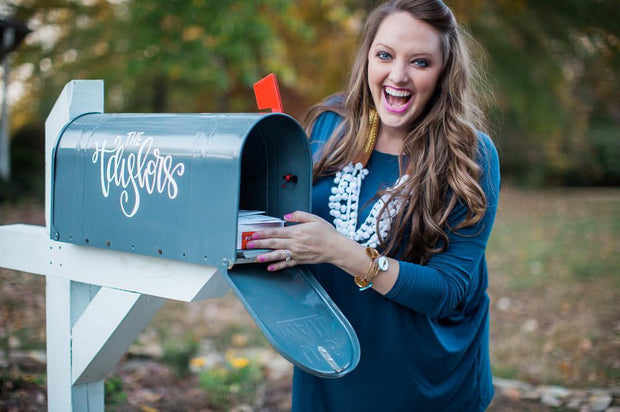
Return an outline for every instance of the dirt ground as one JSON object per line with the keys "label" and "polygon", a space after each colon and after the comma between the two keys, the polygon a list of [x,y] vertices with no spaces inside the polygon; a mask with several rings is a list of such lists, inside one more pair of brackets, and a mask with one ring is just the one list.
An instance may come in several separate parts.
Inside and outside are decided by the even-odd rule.
{"label": "dirt ground", "polygon": [[[188,411],[280,412],[289,411],[291,407],[291,383],[292,367],[271,348],[262,345],[255,349],[268,353],[261,365],[262,380],[253,396],[245,402],[235,403],[223,408],[220,400],[214,398],[200,384],[198,374],[192,373],[185,377],[177,377],[171,367],[156,356],[147,353],[156,353],[161,345],[153,331],[163,325],[170,325],[176,318],[176,328],[191,321],[196,332],[210,340],[209,334],[222,335],[224,340],[223,344],[233,346],[239,351],[251,351],[253,339],[251,335],[256,332],[256,327],[237,299],[231,294],[222,298],[190,304],[169,301],[155,318],[120,362],[108,381],[116,379],[121,382],[121,387],[111,393],[106,400],[106,410],[124,412],[165,412]],[[47,396],[44,378],[46,364],[26,356],[14,356],[11,368],[0,368],[0,412],[35,412],[47,410]],[[498,390],[489,412],[546,412],[562,410],[545,406],[541,402],[504,396]],[[231,335],[227,328],[231,323],[235,323],[235,334]],[[201,330],[201,325],[209,324],[209,331]],[[214,355],[205,352],[197,354],[207,356]]]}
{"label": "dirt ground", "polygon": [[[128,412],[182,411],[195,412],[222,411],[213,407],[208,393],[201,389],[196,376],[192,374],[186,378],[177,378],[169,368],[153,360],[126,359],[116,372],[123,382],[123,389],[126,395],[126,401],[105,405],[107,411]],[[47,410],[46,386],[34,381],[28,381],[28,376],[34,376],[44,371],[45,364],[32,360],[22,359],[19,364],[24,378],[10,384],[6,379],[0,380],[0,411],[9,412],[38,412]],[[233,406],[230,410],[240,412],[250,411],[261,412],[282,412],[291,410],[291,376],[287,374],[274,380],[268,379],[260,387],[252,403]],[[539,401],[514,400],[497,394],[489,410],[491,412],[542,412],[559,410],[542,405]]]}

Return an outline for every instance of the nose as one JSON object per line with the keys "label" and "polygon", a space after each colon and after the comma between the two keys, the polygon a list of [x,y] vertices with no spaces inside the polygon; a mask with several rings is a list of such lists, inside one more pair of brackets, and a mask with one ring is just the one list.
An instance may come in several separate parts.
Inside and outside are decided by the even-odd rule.
{"label": "nose", "polygon": [[409,80],[408,66],[408,62],[397,60],[392,63],[389,76],[389,80],[395,84],[406,84]]}

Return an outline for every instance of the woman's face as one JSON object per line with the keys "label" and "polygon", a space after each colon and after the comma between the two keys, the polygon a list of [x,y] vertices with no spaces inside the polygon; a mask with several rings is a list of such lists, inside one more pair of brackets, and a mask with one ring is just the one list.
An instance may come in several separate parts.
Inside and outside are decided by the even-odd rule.
{"label": "woman's face", "polygon": [[404,137],[412,124],[424,109],[435,90],[438,79],[443,69],[443,59],[440,34],[430,25],[413,17],[408,12],[399,12],[390,15],[382,22],[371,45],[368,56],[368,81],[373,100],[381,120],[382,131]]}

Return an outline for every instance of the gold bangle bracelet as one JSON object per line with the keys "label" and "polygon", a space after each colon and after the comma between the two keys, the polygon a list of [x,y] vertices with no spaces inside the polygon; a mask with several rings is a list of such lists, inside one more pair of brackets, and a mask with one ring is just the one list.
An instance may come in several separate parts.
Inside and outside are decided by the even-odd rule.
{"label": "gold bangle bracelet", "polygon": [[366,247],[366,254],[371,260],[370,267],[365,277],[357,276],[354,279],[355,284],[359,287],[360,291],[362,291],[372,287],[372,280],[376,277],[380,270],[376,259],[380,256],[377,250],[371,247]]}

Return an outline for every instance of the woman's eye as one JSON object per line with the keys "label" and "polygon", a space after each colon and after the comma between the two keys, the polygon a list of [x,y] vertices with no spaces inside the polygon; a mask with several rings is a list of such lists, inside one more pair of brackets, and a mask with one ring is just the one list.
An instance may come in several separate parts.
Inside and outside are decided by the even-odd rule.
{"label": "woman's eye", "polygon": [[387,60],[391,58],[391,55],[388,53],[383,51],[379,51],[376,56],[381,60]]}
{"label": "woman's eye", "polygon": [[425,59],[420,58],[413,60],[413,64],[419,67],[425,68],[429,66],[429,62]]}

